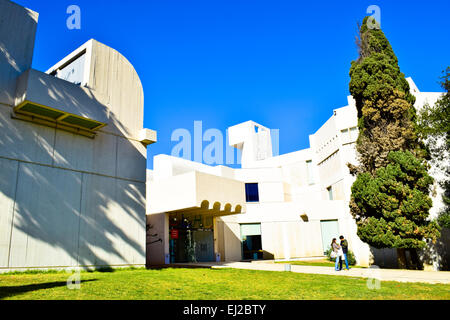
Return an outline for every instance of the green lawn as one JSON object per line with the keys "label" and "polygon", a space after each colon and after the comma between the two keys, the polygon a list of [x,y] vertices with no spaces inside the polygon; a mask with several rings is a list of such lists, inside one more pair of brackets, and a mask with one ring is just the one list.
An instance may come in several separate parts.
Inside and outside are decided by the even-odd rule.
{"label": "green lawn", "polygon": [[81,289],[69,290],[66,285],[69,274],[62,272],[57,273],[13,274],[0,275],[0,299],[94,299],[103,300],[126,299],[146,300],[199,299],[217,300],[238,299],[272,300],[305,299],[439,299],[450,300],[450,285],[440,285],[410,283],[382,282],[380,290],[369,290],[364,279],[356,278],[295,273],[230,269],[193,269],[169,268],[158,270],[147,270],[143,269],[123,270],[112,272],[81,272]]}

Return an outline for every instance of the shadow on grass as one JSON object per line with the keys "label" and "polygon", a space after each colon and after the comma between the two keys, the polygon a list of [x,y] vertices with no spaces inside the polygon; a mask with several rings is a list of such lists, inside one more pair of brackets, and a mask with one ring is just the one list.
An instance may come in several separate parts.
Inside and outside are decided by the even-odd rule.
{"label": "shadow on grass", "polygon": [[212,266],[200,265],[191,264],[187,263],[186,264],[180,263],[176,264],[172,264],[158,265],[149,265],[145,268],[148,270],[155,270],[170,269],[174,268],[191,269],[209,269],[213,270]]}
{"label": "shadow on grass", "polygon": [[128,267],[123,267],[115,268],[106,266],[104,267],[98,267],[93,269],[89,269],[83,270],[84,272],[93,273],[97,272],[104,273],[110,273],[126,271],[143,271],[147,269],[144,267],[136,267],[132,266]]}
{"label": "shadow on grass", "polygon": [[86,272],[91,273],[99,272],[102,273],[111,273],[117,271],[113,268],[109,267],[98,267],[100,268],[90,269],[85,270]]}
{"label": "shadow on grass", "polygon": [[[0,287],[0,300],[6,298],[11,297],[25,293],[45,289],[51,289],[51,288],[67,286],[67,281],[55,281],[57,282],[52,282],[36,284],[13,286]],[[91,279],[89,280],[81,280],[80,283],[95,281],[98,279]]]}

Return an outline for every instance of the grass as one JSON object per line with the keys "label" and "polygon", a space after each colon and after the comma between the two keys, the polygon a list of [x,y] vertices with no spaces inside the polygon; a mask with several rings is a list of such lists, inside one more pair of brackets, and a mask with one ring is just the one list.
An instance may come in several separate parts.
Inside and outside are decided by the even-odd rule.
{"label": "grass", "polygon": [[329,299],[390,299],[394,300],[417,299],[439,299],[450,300],[450,285],[436,284],[382,282],[379,290],[371,290],[366,287],[366,280],[360,278],[280,272],[228,269],[198,269],[169,268],[160,270],[130,269],[111,272],[81,272],[81,289],[68,289],[66,285],[69,274],[64,272],[36,273],[17,273],[0,275],[0,299],[57,300],[117,300],[224,300],[234,299],[241,300],[293,300],[310,299],[314,300]]}

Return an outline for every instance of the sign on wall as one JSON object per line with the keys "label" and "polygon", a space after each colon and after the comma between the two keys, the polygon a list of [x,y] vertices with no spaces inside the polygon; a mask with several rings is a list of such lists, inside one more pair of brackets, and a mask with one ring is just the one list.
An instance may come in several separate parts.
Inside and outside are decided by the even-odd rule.
{"label": "sign on wall", "polygon": [[171,239],[176,239],[174,240],[178,239],[179,234],[178,229],[172,229],[171,232]]}

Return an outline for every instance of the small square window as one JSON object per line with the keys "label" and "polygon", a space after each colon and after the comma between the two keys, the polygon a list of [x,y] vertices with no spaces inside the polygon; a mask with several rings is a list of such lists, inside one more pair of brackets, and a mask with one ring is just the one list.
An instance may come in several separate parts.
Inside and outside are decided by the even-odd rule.
{"label": "small square window", "polygon": [[245,185],[246,197],[246,201],[249,202],[259,202],[259,198],[258,183],[246,183]]}

